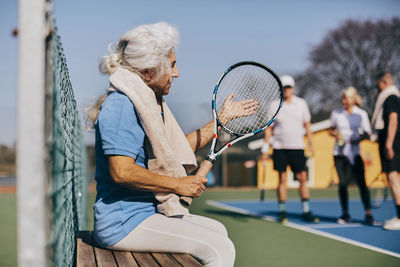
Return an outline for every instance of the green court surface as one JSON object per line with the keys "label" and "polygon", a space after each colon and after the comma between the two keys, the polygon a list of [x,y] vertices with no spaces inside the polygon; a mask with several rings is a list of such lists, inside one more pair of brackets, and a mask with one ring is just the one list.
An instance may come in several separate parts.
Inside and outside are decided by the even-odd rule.
{"label": "green court surface", "polygon": [[[193,202],[191,209],[191,213],[207,216],[218,220],[225,224],[236,248],[237,256],[235,266],[325,266],[400,266],[400,259],[366,249],[291,228],[272,222],[216,208],[204,203],[208,200],[259,199],[259,191],[254,189],[240,190],[227,190],[211,189]],[[0,266],[16,266],[16,199],[15,194],[5,193],[0,195],[0,209],[2,213],[0,217]],[[311,196],[317,198],[332,198],[337,196],[336,189],[327,189],[325,190],[312,190]],[[89,197],[89,227],[93,227],[93,214],[92,210],[95,194],[91,193]],[[275,193],[271,191],[266,191],[267,198],[275,199]],[[297,193],[293,190],[289,190],[289,198],[297,198]],[[350,196],[358,197],[358,192],[352,189]]]}
{"label": "green court surface", "polygon": [[0,193],[0,256],[0,267],[12,266],[16,266],[17,262],[16,247],[17,246],[16,237],[17,232],[16,231],[17,227],[16,222],[16,193]]}

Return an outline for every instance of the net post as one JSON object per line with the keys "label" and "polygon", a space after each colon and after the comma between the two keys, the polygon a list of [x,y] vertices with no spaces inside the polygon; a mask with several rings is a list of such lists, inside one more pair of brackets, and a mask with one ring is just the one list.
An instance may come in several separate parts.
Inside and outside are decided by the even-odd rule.
{"label": "net post", "polygon": [[50,1],[44,0],[19,0],[18,15],[18,36],[19,40],[18,57],[17,136],[17,211],[18,220],[17,224],[18,238],[18,266],[49,266],[47,251],[48,229],[48,217],[46,203],[47,176],[45,162],[47,152],[45,142],[45,51],[46,25],[46,8]]}

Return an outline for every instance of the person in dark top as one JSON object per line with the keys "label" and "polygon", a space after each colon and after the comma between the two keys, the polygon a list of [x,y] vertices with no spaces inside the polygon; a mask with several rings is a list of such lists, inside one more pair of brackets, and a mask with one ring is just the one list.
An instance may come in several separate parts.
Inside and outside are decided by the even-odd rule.
{"label": "person in dark top", "polygon": [[390,187],[393,193],[395,205],[396,205],[397,216],[384,222],[383,228],[387,230],[400,230],[400,178],[399,174],[400,170],[400,106],[399,91],[394,84],[394,79],[390,73],[386,72],[381,74],[377,78],[377,84],[380,91],[375,107],[372,119],[372,124],[378,135],[379,149],[382,167],[382,171],[386,173]]}

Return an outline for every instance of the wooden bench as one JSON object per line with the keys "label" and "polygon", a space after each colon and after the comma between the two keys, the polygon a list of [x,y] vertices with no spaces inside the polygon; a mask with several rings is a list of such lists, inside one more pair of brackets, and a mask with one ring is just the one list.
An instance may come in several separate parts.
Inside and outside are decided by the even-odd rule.
{"label": "wooden bench", "polygon": [[93,245],[92,235],[90,231],[82,231],[77,234],[76,255],[76,267],[92,267],[96,266],[103,267],[123,267],[127,266],[148,267],[180,266],[189,267],[199,267],[203,266],[189,254],[177,253],[167,253],[145,252],[131,252],[110,250],[101,248]]}

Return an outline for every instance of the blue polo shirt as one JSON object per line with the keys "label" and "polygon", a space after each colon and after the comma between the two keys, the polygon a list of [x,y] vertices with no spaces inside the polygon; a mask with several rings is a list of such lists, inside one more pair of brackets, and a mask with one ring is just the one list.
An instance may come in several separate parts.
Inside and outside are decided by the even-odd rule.
{"label": "blue polo shirt", "polygon": [[107,157],[110,155],[121,155],[130,157],[135,159],[135,163],[147,169],[147,156],[144,150],[145,133],[135,112],[134,105],[127,96],[119,92],[114,92],[109,95],[101,106],[95,126],[96,138],[95,145],[96,172],[95,177],[97,184],[97,191],[96,202],[94,206],[94,237],[97,244],[103,247],[107,247],[116,243],[126,236],[139,224],[144,220],[156,212],[156,201],[153,193],[131,189],[127,188],[115,183],[110,176]]}

